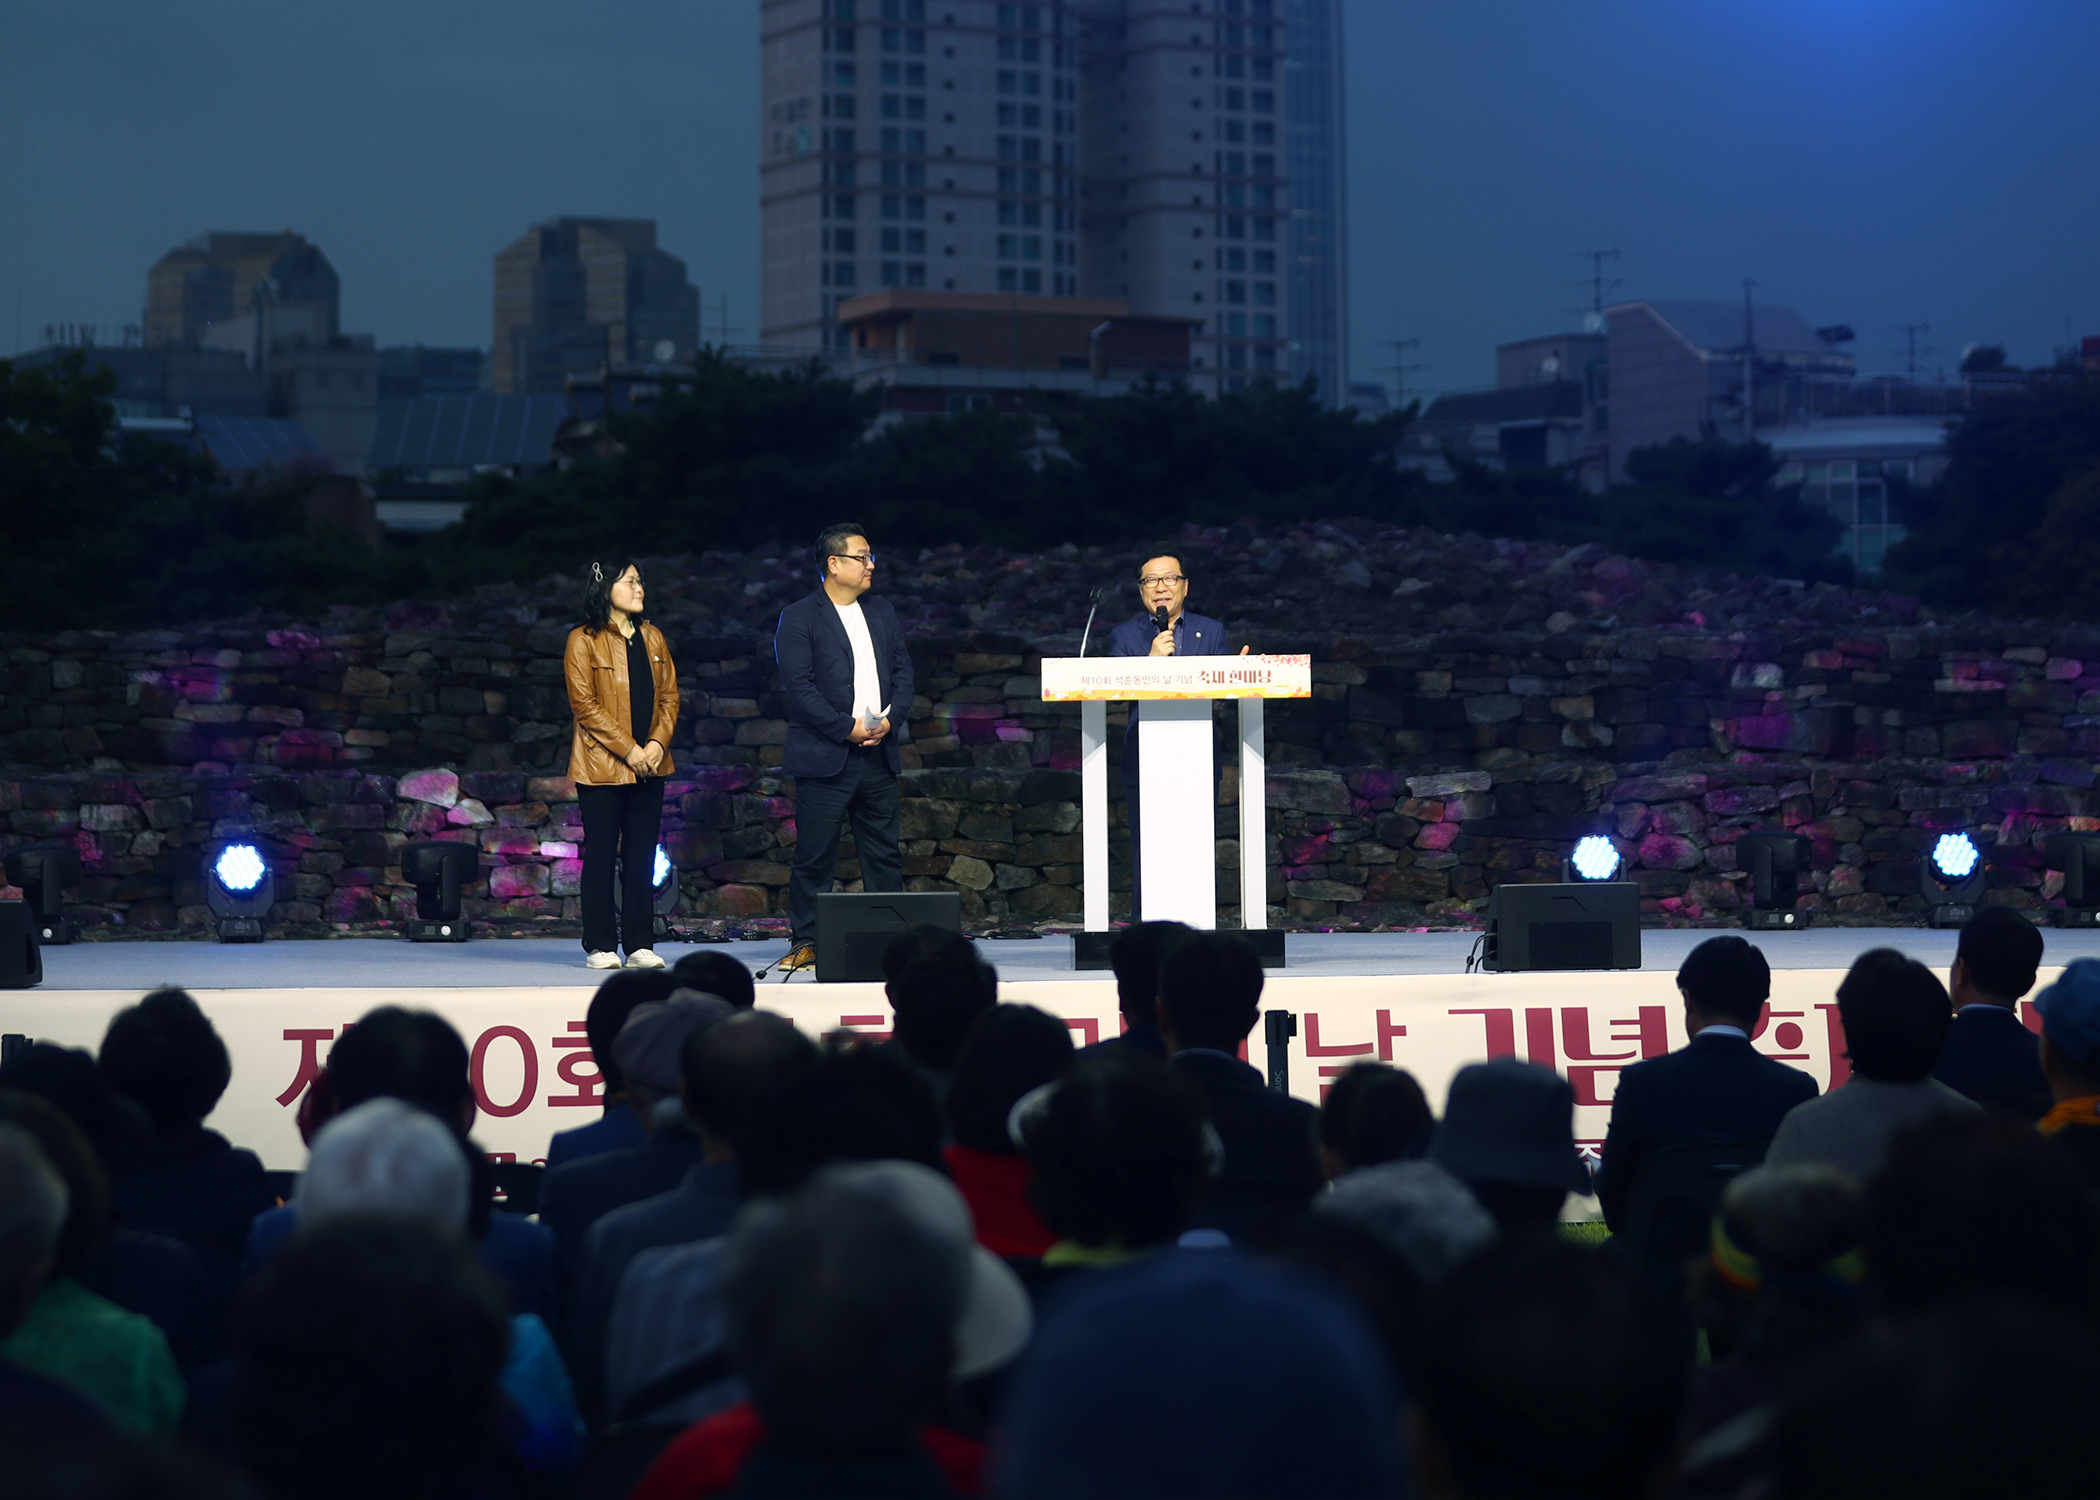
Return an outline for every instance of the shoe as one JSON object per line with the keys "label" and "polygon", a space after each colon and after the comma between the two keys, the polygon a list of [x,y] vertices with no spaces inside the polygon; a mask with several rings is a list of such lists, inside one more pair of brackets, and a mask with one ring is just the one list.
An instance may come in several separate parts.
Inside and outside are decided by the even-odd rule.
{"label": "shoe", "polygon": [[649,969],[660,970],[667,967],[665,961],[651,949],[632,950],[626,957],[625,967],[629,969]]}
{"label": "shoe", "polygon": [[793,973],[813,966],[816,960],[813,944],[805,942],[794,946],[786,956],[775,966],[784,973]]}
{"label": "shoe", "polygon": [[618,953],[609,951],[588,952],[585,962],[585,968],[596,970],[616,969],[622,966]]}

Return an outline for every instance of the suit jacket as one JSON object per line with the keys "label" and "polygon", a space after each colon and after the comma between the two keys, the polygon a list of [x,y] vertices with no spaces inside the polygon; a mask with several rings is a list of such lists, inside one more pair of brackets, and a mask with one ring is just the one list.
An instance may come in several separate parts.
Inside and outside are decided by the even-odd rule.
{"label": "suit jacket", "polygon": [[[565,650],[564,677],[575,725],[568,774],[571,780],[588,785],[625,785],[639,779],[624,758],[634,749],[626,638],[613,628],[593,632],[578,626],[570,632]],[[646,620],[637,627],[651,661],[653,702],[649,738],[665,746],[666,753],[654,774],[667,777],[675,768],[668,750],[681,706],[675,670],[664,635]]]}
{"label": "suit jacket", "polygon": [[1812,1076],[1760,1055],[1746,1038],[1702,1032],[1681,1050],[1630,1066],[1620,1074],[1595,1187],[1608,1225],[1619,1231],[1631,1186],[1643,1162],[1667,1146],[1704,1141],[1739,1140],[1770,1142],[1788,1111],[1819,1093]]}
{"label": "suit jacket", "polygon": [[233,1292],[251,1225],[257,1215],[276,1206],[277,1199],[255,1154],[231,1146],[222,1135],[198,1126],[156,1131],[145,1160],[110,1185],[116,1222],[124,1227],[177,1240],[194,1250],[215,1291],[225,1298]]}
{"label": "suit jacket", "polygon": [[[480,1262],[509,1290],[512,1314],[532,1313],[551,1325],[555,1316],[554,1237],[546,1226],[514,1213],[494,1212],[476,1251]],[[248,1275],[298,1229],[296,1209],[288,1203],[258,1215],[250,1231],[243,1273]]]}
{"label": "suit jacket", "polygon": [[572,1161],[646,1144],[647,1136],[639,1117],[629,1103],[622,1101],[607,1105],[600,1119],[589,1124],[554,1133],[551,1137],[545,1161],[548,1171]]}
{"label": "suit jacket", "polygon": [[673,1128],[660,1128],[642,1146],[575,1159],[548,1171],[543,1179],[538,1214],[541,1223],[553,1232],[557,1270],[565,1283],[581,1271],[588,1234],[595,1223],[612,1210],[679,1188],[689,1168],[700,1162],[701,1145],[696,1135]]}
{"label": "suit jacket", "polygon": [[1907,1084],[1873,1079],[1855,1073],[1843,1086],[1790,1110],[1768,1149],[1764,1164],[1774,1166],[1802,1163],[1826,1163],[1840,1167],[1864,1183],[1885,1163],[1890,1140],[1907,1128],[1940,1116],[1978,1114],[1980,1106],[1929,1076]]}
{"label": "suit jacket", "polygon": [[[1229,655],[1224,625],[1217,620],[1185,611],[1173,626],[1176,656]],[[1115,627],[1110,634],[1109,656],[1125,657],[1148,655],[1158,633],[1150,616],[1140,615]],[[1133,712],[1127,726],[1120,776],[1124,785],[1137,786],[1139,779],[1139,717]],[[1214,776],[1220,770],[1214,763]]]}
{"label": "suit jacket", "polygon": [[1953,1019],[1933,1072],[1935,1078],[1992,1112],[2031,1123],[2049,1112],[2055,1102],[2038,1061],[2039,1040],[2009,1008],[1986,1002],[1964,1007]]}
{"label": "suit jacket", "polygon": [[[788,731],[782,769],[789,775],[825,777],[838,774],[847,764],[853,718],[854,663],[850,641],[834,605],[821,587],[782,611],[776,632],[775,654],[788,704]],[[878,749],[893,772],[901,769],[900,747],[915,691],[914,670],[902,628],[889,601],[869,592],[858,600],[875,653],[879,695],[890,707],[890,731]]]}
{"label": "suit jacket", "polygon": [[1174,1054],[1168,1063],[1206,1095],[1211,1121],[1224,1147],[1222,1173],[1207,1188],[1194,1222],[1239,1237],[1267,1223],[1281,1222],[1305,1207],[1325,1184],[1316,1144],[1316,1111],[1312,1105],[1270,1089],[1255,1068],[1224,1052],[1194,1047]]}

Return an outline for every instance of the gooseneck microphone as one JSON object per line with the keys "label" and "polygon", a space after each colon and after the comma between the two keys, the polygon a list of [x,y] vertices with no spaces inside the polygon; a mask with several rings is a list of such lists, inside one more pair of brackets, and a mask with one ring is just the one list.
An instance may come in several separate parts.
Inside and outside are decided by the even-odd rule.
{"label": "gooseneck microphone", "polygon": [[1089,594],[1090,608],[1082,635],[1082,641],[1078,653],[1081,658],[1085,656],[1090,629],[1099,604],[1110,588],[1108,584],[1102,584],[1094,587]]}

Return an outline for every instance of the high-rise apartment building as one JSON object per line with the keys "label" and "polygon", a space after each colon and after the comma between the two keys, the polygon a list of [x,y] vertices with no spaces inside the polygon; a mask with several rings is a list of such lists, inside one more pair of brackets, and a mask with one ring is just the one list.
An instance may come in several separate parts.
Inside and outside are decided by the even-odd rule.
{"label": "high-rise apartment building", "polygon": [[699,345],[699,292],[688,282],[685,262],[659,249],[653,220],[562,217],[541,222],[495,257],[494,339],[490,365],[490,387],[501,393],[561,394],[567,374],[621,362],[668,362],[691,357]]}
{"label": "high-rise apartment building", "polygon": [[229,335],[226,325],[255,316],[263,302],[269,303],[269,317],[279,328],[296,331],[311,342],[324,342],[339,333],[340,280],[326,256],[302,236],[289,230],[277,233],[207,232],[164,255],[148,272],[144,340],[148,347],[198,348],[210,345],[251,350],[254,326],[245,324],[239,336]]}
{"label": "high-rise apartment building", "polygon": [[1331,400],[1346,394],[1339,0],[1043,0],[762,0],[762,340],[772,344],[842,347],[837,304],[884,288],[1126,299],[1134,315],[1199,318],[1190,379],[1210,389],[1314,374]]}

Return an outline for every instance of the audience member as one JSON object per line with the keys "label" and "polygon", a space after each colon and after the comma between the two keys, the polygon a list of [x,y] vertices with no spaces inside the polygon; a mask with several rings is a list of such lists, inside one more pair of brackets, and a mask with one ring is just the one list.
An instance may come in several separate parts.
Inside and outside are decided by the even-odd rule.
{"label": "audience member", "polygon": [[[598,985],[588,1006],[584,1026],[604,1097],[601,1119],[553,1134],[545,1161],[549,1171],[568,1162],[604,1152],[639,1147],[646,1141],[641,1119],[629,1101],[612,1046],[630,1013],[640,1004],[665,1000],[687,981],[672,970],[620,970]],[[723,996],[734,1004],[735,996]]]}
{"label": "audience member", "polygon": [[1757,1475],[1756,1442],[1764,1430],[1763,1409],[1786,1393],[1804,1368],[1856,1333],[1864,1319],[1863,1201],[1859,1184],[1842,1170],[1826,1164],[1754,1168],[1731,1181],[1713,1223],[1708,1260],[1691,1276],[1692,1299],[1713,1360],[1695,1376],[1686,1427],[1691,1446],[1680,1467],[1676,1492],[1684,1496],[1734,1496]]}
{"label": "audience member", "polygon": [[258,1157],[203,1126],[231,1080],[231,1060],[222,1039],[192,997],[181,989],[161,988],[111,1018],[97,1060],[110,1085],[142,1108],[153,1126],[138,1165],[112,1180],[112,1201],[117,1222],[126,1228],[167,1236],[190,1247],[221,1296],[230,1295],[253,1219],[277,1203]]}
{"label": "audience member", "polygon": [[1045,1323],[1012,1383],[996,1458],[995,1491],[1006,1500],[1160,1500],[1318,1496],[1381,1497],[1408,1493],[1394,1376],[1357,1307],[1296,1269],[1255,1261],[1228,1250],[1173,1250],[1073,1286]]}
{"label": "audience member", "polygon": [[604,1409],[605,1337],[621,1282],[635,1257],[647,1249],[709,1241],[726,1233],[742,1198],[739,1156],[753,1100],[761,1092],[816,1061],[817,1047],[787,1019],[765,1011],[741,1011],[686,1038],[681,1055],[682,1098],[701,1143],[700,1156],[673,1190],[611,1210],[594,1224],[587,1237],[581,1273],[568,1309],[567,1340],[587,1419],[600,1426],[610,1414]]}
{"label": "audience member", "polygon": [[1978,1296],[2009,1294],[2090,1318],[2100,1306],[2100,1205],[2070,1159],[2025,1126],[1973,1112],[1935,1117],[1895,1135],[1881,1173],[1867,1183],[1864,1246],[1872,1300],[1889,1317],[1909,1316]]}
{"label": "audience member", "polygon": [[1770,967],[1760,949],[1732,934],[1703,941],[1686,956],[1676,976],[1689,1042],[1683,1049],[1631,1065],[1619,1074],[1595,1186],[1605,1222],[1622,1232],[1631,1189],[1642,1165],[1668,1146],[1714,1141],[1770,1143],[1788,1111],[1819,1093],[1813,1077],[1757,1053],[1750,1040],[1770,993]]}
{"label": "audience member", "polygon": [[1775,1414],[1768,1441],[1764,1482],[1756,1492],[1780,1500],[1855,1500],[1862,1496],[1902,1496],[1906,1500],[1971,1500],[1980,1496],[2063,1496],[2091,1483],[2092,1461],[2088,1424],[2100,1402],[2100,1355],[2087,1328],[2014,1301],[1963,1305],[1884,1327],[1819,1367]]}
{"label": "audience member", "polygon": [[[344,1030],[328,1055],[329,1095],[313,1140],[333,1118],[375,1098],[392,1098],[424,1111],[454,1132],[475,1176],[467,1230],[481,1260],[509,1289],[513,1311],[553,1319],[555,1300],[553,1236],[546,1227],[515,1214],[493,1212],[494,1184],[487,1157],[467,1136],[477,1111],[467,1045],[449,1023],[433,1012],[381,1005]],[[297,1224],[296,1209],[287,1204],[259,1215],[250,1231],[246,1268],[250,1274],[292,1234]]]}
{"label": "audience member", "polygon": [[668,971],[679,986],[719,997],[737,1009],[748,1010],[755,1006],[755,981],[750,968],[730,954],[715,948],[703,947],[683,955]]}
{"label": "audience member", "polygon": [[1398,1255],[1420,1286],[1433,1287],[1498,1236],[1497,1224],[1473,1193],[1441,1166],[1429,1161],[1389,1161],[1343,1173],[1314,1205],[1316,1215],[1349,1224]]}
{"label": "audience member", "polygon": [[[750,1391],[760,1437],[740,1466],[736,1493],[746,1496],[947,1496],[956,1493],[922,1437],[949,1384],[1010,1363],[1028,1342],[1031,1320],[1026,1294],[1001,1262],[973,1242],[968,1210],[949,1182],[919,1164],[886,1161],[829,1168],[790,1197],[757,1202],[742,1214],[723,1251],[723,1292],[730,1352]],[[710,1448],[719,1435],[702,1427],[671,1445],[635,1492],[637,1500],[695,1494],[692,1473],[716,1467]]]}
{"label": "audience member", "polygon": [[1027,1198],[1031,1169],[1009,1129],[1010,1113],[1023,1096],[1061,1076],[1075,1055],[1069,1027],[1059,1019],[1031,1006],[1006,1004],[984,1014],[973,1026],[960,1054],[944,1106],[954,1143],[942,1153],[950,1174],[971,1210],[979,1243],[998,1255],[1016,1258],[1040,1258],[1053,1239]]}
{"label": "audience member", "polygon": [[1433,1139],[1435,1120],[1421,1087],[1410,1073],[1379,1062],[1360,1062],[1347,1067],[1331,1085],[1319,1109],[1319,1141],[1323,1168],[1330,1181],[1352,1170],[1387,1162],[1420,1158],[1426,1154]]}
{"label": "audience member", "polygon": [[1317,1147],[1316,1112],[1312,1105],[1275,1091],[1238,1054],[1258,1018],[1264,979],[1257,953],[1242,937],[1226,932],[1191,932],[1170,943],[1161,957],[1158,1018],[1172,1068],[1204,1094],[1210,1120],[1223,1144],[1222,1170],[1209,1185],[1197,1213],[1197,1224],[1237,1237],[1258,1236],[1304,1208],[1325,1183]]}
{"label": "audience member", "polygon": [[[33,1135],[18,1125],[0,1122],[0,1342],[24,1323],[56,1263],[61,1237],[67,1225],[69,1197],[64,1179],[46,1158]],[[7,1356],[5,1343],[0,1343],[0,1453],[7,1453],[11,1467],[32,1453],[56,1452],[73,1445],[98,1445],[108,1442],[112,1429],[100,1410],[77,1387],[47,1376]]]}
{"label": "audience member", "polygon": [[1861,954],[1837,989],[1837,1003],[1852,1074],[1844,1086],[1795,1107],[1782,1121],[1765,1158],[1773,1166],[1805,1162],[1830,1162],[1864,1183],[1882,1166],[1891,1136],[1904,1127],[1938,1115],[1975,1112],[1979,1106],[1929,1075],[1952,1020],[1946,989],[1924,964],[1885,947]]}
{"label": "audience member", "polygon": [[891,948],[904,948],[896,974],[886,982],[885,991],[894,1014],[894,1044],[933,1087],[937,1097],[944,1096],[967,1034],[974,1023],[997,1004],[997,975],[978,955],[974,941],[951,931],[909,929],[890,943]]}
{"label": "audience member", "polygon": [[1556,1227],[1569,1192],[1586,1195],[1592,1191],[1589,1174],[1576,1152],[1573,1133],[1574,1094],[1568,1082],[1550,1069],[1508,1058],[1463,1067],[1453,1079],[1431,1153],[1434,1161],[1467,1186],[1504,1234]]}
{"label": "audience member", "polygon": [[892,1049],[871,1044],[824,1051],[813,1066],[792,1073],[751,1099],[749,1140],[741,1159],[747,1195],[789,1193],[822,1167],[836,1161],[909,1160],[940,1170],[943,1120],[930,1084]]}
{"label": "audience member", "polygon": [[152,1321],[88,1289],[79,1278],[109,1235],[108,1182],[86,1138],[66,1115],[38,1095],[0,1087],[0,1121],[33,1139],[41,1158],[63,1179],[65,1218],[28,1311],[0,1343],[0,1358],[84,1393],[122,1430],[137,1433],[170,1432],[179,1424],[185,1397],[184,1380],[161,1330]]}
{"label": "audience member", "polygon": [[2024,914],[2007,906],[1985,905],[1962,927],[1947,986],[1956,1012],[1932,1071],[1934,1077],[1991,1112],[2032,1123],[2048,1112],[2053,1101],[2039,1064],[2037,1037],[2018,1020],[2017,1003],[2034,985],[2044,949],[2042,933]]}
{"label": "audience member", "polygon": [[366,1500],[370,1497],[511,1493],[498,1464],[499,1377],[511,1332],[502,1289],[457,1238],[402,1214],[337,1218],[296,1235],[255,1272],[239,1296],[233,1328],[233,1405],[242,1454],[250,1472],[273,1500]]}
{"label": "audience member", "polygon": [[2040,1130],[2071,1156],[2088,1183],[2100,1189],[2100,959],[2080,958],[2067,965],[2056,982],[2045,988],[2034,1003],[2043,1023],[2038,1061],[2053,1101],[2040,1123]]}
{"label": "audience member", "polygon": [[1176,921],[1152,921],[1133,924],[1117,932],[1109,946],[1110,961],[1116,984],[1119,1010],[1124,1028],[1121,1035],[1093,1045],[1105,1048],[1127,1047],[1164,1061],[1168,1052],[1159,1030],[1157,1005],[1161,956],[1168,943],[1194,930]]}
{"label": "audience member", "polygon": [[632,1009],[612,1047],[630,1103],[643,1121],[645,1140],[640,1146],[599,1153],[549,1169],[541,1183],[538,1216],[554,1233],[557,1263],[565,1288],[580,1274],[588,1234],[595,1223],[610,1210],[673,1190],[702,1158],[703,1145],[680,1101],[683,1049],[687,1039],[735,1013],[727,1001],[685,990],[663,1001],[647,1002]]}
{"label": "audience member", "polygon": [[1617,1500],[1658,1494],[1672,1460],[1688,1374],[1688,1351],[1665,1310],[1646,1299],[1633,1274],[1612,1259],[1548,1236],[1521,1236],[1486,1252],[1444,1281],[1431,1307],[1423,1350],[1411,1377],[1416,1408],[1410,1429],[1425,1500],[1508,1500],[1549,1495],[1567,1500]]}

